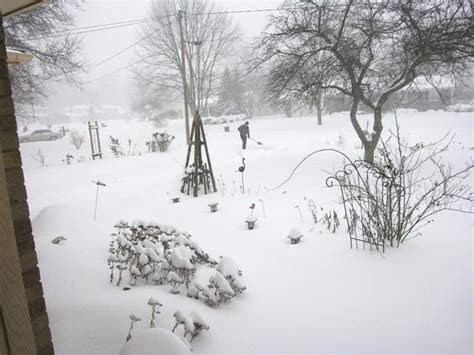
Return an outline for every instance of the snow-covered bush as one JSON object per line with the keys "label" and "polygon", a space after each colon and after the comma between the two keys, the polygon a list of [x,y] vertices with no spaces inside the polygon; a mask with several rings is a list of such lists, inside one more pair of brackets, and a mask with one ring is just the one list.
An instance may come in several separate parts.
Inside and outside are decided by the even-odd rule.
{"label": "snow-covered bush", "polygon": [[124,155],[125,155],[125,153],[119,141],[119,139],[109,135],[110,141],[109,147],[113,154],[117,157]]}
{"label": "snow-covered bush", "polygon": [[233,122],[242,121],[246,119],[246,115],[244,114],[238,114],[234,115],[225,115],[216,117],[212,117],[212,116],[202,118],[203,125],[204,124],[212,124],[210,125],[223,124]]}
{"label": "snow-covered bush", "polygon": [[332,231],[334,233],[337,231],[340,226],[340,222],[337,214],[336,211],[330,211],[326,213],[325,213],[323,217],[322,223],[327,225],[327,229]]}
{"label": "snow-covered bush", "polygon": [[72,129],[70,132],[70,141],[73,146],[78,150],[80,149],[85,140],[85,132],[80,133],[77,129]]}
{"label": "snow-covered bush", "polygon": [[216,268],[216,271],[210,276],[208,285],[204,286],[199,283],[192,284],[188,291],[188,296],[199,299],[209,306],[214,307],[218,306],[245,291],[246,287],[241,280],[242,273],[233,260],[229,257],[221,257],[220,261]]}
{"label": "snow-covered bush", "polygon": [[447,107],[447,111],[454,112],[474,112],[474,101],[469,102],[471,103],[460,103],[451,105]]}
{"label": "snow-covered bush", "polygon": [[152,134],[152,138],[148,143],[147,141],[148,149],[151,152],[157,152],[155,151],[165,152],[167,151],[169,146],[174,139],[176,137],[165,132],[156,132]]}
{"label": "snow-covered bush", "polygon": [[[332,186],[334,182],[339,186],[349,232],[351,240],[362,241],[383,250],[388,246],[398,246],[404,242],[421,234],[419,230],[426,225],[433,222],[433,216],[444,210],[471,212],[474,205],[474,198],[468,178],[474,166],[473,161],[467,162],[465,166],[456,169],[443,159],[443,155],[450,147],[452,140],[448,135],[436,143],[426,145],[421,142],[411,146],[403,143],[398,130],[387,140],[382,141],[374,164],[361,161],[350,162],[327,180],[328,185]],[[326,220],[330,222],[331,215],[326,215]]]}
{"label": "snow-covered bush", "polygon": [[[110,271],[110,282],[117,280],[116,284],[120,285],[123,280],[123,272],[128,271],[131,286],[150,282],[156,285],[170,284],[172,293],[180,293],[184,285],[187,295],[203,301],[210,306],[216,306],[246,290],[240,279],[240,275],[234,262],[229,258],[224,258],[218,263],[199,247],[188,233],[182,232],[171,226],[152,223],[136,222],[130,225],[126,221],[121,221],[114,226],[117,230],[113,235],[110,243],[108,263]],[[216,268],[216,274],[211,277],[208,288],[198,286],[193,282],[196,271],[202,266]]]}
{"label": "snow-covered bush", "polygon": [[189,340],[191,343],[195,337],[200,334],[201,330],[209,330],[209,324],[205,321],[203,317],[196,312],[191,312],[191,316],[189,317],[185,315],[179,310],[174,313],[175,325],[172,331],[173,333],[179,325],[182,325],[184,329],[184,333],[183,337],[185,338],[189,335],[190,339]]}
{"label": "snow-covered bush", "polygon": [[242,293],[246,288],[241,281],[242,271],[238,267],[234,260],[229,257],[221,257],[218,265],[217,266],[217,271],[225,277],[229,283],[235,295]]}

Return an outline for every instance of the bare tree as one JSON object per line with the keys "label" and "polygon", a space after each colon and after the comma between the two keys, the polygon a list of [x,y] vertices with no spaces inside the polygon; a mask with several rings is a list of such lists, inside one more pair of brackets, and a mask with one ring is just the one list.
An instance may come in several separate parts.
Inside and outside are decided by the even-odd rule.
{"label": "bare tree", "polygon": [[[186,71],[189,90],[191,109],[201,110],[207,107],[209,97],[213,88],[213,83],[217,66],[222,60],[238,37],[238,31],[228,15],[219,11],[211,0],[197,0],[193,1],[179,0],[154,0],[151,6],[151,21],[146,23],[142,30],[142,35],[144,39],[140,44],[137,55],[140,59],[140,66],[135,69],[135,75],[140,84],[148,85],[158,93],[167,88],[176,94],[183,94],[183,87],[182,80]],[[183,28],[185,43],[185,57],[191,65],[183,70],[181,54],[180,34],[178,20],[178,13],[179,9],[184,12]]]}
{"label": "bare tree", "polygon": [[73,146],[78,150],[80,149],[85,140],[85,132],[80,133],[79,130],[75,129],[72,129],[70,133],[70,141]]}
{"label": "bare tree", "polygon": [[318,77],[321,70],[319,64],[320,60],[312,61],[308,62],[304,67],[289,76],[288,73],[293,71],[292,66],[292,61],[284,57],[278,57],[272,62],[266,89],[266,95],[269,101],[283,107],[293,104],[297,106],[308,106],[311,110],[316,107],[317,119],[318,125],[322,125],[322,113],[324,101],[325,90],[322,89],[321,84],[313,81],[313,77]]}
{"label": "bare tree", "polygon": [[18,104],[34,104],[46,96],[45,84],[52,80],[64,80],[75,83],[76,75],[82,70],[83,64],[80,54],[80,42],[78,38],[73,36],[63,36],[67,30],[72,28],[74,24],[72,9],[79,7],[82,0],[52,0],[33,10],[10,17],[4,23],[6,42],[7,46],[31,52],[35,57],[31,62],[20,67],[11,67],[10,72],[14,97]]}
{"label": "bare tree", "polygon": [[[312,73],[300,90],[304,92],[316,87],[326,90],[334,90],[351,98],[350,120],[365,150],[364,159],[373,163],[375,151],[383,129],[382,114],[390,99],[409,86],[419,77],[425,77],[432,83],[435,75],[445,75],[464,70],[471,63],[474,56],[474,46],[471,3],[467,0],[446,1],[378,0],[321,0],[317,1],[305,0],[301,6],[295,6],[295,1],[286,1],[279,14],[272,17],[269,26],[259,42],[261,53],[258,62],[285,61],[278,73],[283,83],[294,81],[301,72],[305,73],[308,66],[317,64],[319,70]],[[373,114],[373,132],[367,136],[357,119],[357,111],[360,104],[364,104]]]}

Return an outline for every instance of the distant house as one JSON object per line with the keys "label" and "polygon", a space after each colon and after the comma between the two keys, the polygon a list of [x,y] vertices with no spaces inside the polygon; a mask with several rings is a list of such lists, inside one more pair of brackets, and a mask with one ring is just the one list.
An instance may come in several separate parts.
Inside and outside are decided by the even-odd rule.
{"label": "distant house", "polygon": [[418,78],[406,89],[398,93],[393,98],[390,106],[393,107],[418,109],[418,111],[439,110],[443,110],[454,102],[454,95],[455,83],[454,79],[447,77],[435,77],[432,81],[428,82],[425,78]]}
{"label": "distant house", "polygon": [[[392,96],[384,107],[385,110],[390,110],[395,107],[400,108],[412,108],[419,111],[438,110],[444,110],[448,106],[461,100],[461,92],[465,95],[469,96],[469,86],[465,85],[464,81],[458,80],[451,78],[438,76],[429,82],[424,78],[417,78],[411,85]],[[336,112],[349,111],[351,107],[351,97],[340,94],[336,94],[326,99],[326,110],[329,114]],[[361,103],[358,110],[365,111],[371,110]],[[461,82],[463,82],[463,86],[461,88]],[[470,95],[473,95],[471,90]]]}

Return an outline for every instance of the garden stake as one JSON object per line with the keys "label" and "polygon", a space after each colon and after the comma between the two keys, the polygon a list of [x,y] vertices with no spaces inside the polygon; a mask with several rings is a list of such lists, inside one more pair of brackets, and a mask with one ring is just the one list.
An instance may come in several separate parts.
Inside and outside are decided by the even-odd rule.
{"label": "garden stake", "polygon": [[245,169],[246,167],[245,162],[245,158],[242,158],[242,166],[239,167],[237,171],[241,173],[241,179],[242,183],[241,188],[242,194],[245,194],[244,174]]}
{"label": "garden stake", "polygon": [[266,217],[265,208],[263,199],[259,199],[259,201],[262,205],[263,215],[265,219]]}
{"label": "garden stake", "polygon": [[300,209],[299,205],[298,205],[294,207],[298,209],[298,210],[301,221],[302,222],[304,222]]}
{"label": "garden stake", "polygon": [[102,182],[98,181],[91,181],[97,186],[96,193],[95,205],[94,212],[94,221],[96,221],[96,216],[98,201],[99,186],[105,186],[107,185]]}

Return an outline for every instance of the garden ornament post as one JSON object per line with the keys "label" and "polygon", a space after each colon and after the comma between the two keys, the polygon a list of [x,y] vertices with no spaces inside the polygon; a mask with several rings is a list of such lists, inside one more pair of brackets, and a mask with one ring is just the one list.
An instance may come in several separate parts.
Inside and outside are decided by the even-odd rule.
{"label": "garden ornament post", "polygon": [[294,207],[298,209],[298,211],[301,222],[304,222],[300,209],[300,207],[301,206],[297,205]]}
{"label": "garden ornament post", "polygon": [[242,166],[239,167],[237,171],[241,173],[241,178],[242,184],[241,188],[243,195],[245,192],[244,176],[244,172],[246,167],[245,163],[245,159],[243,156],[242,161]]}
{"label": "garden ornament post", "polygon": [[94,221],[96,221],[96,215],[97,211],[98,199],[99,188],[100,186],[104,186],[105,188],[106,184],[105,183],[98,181],[91,181],[97,186],[96,191],[95,205],[94,212]]}

